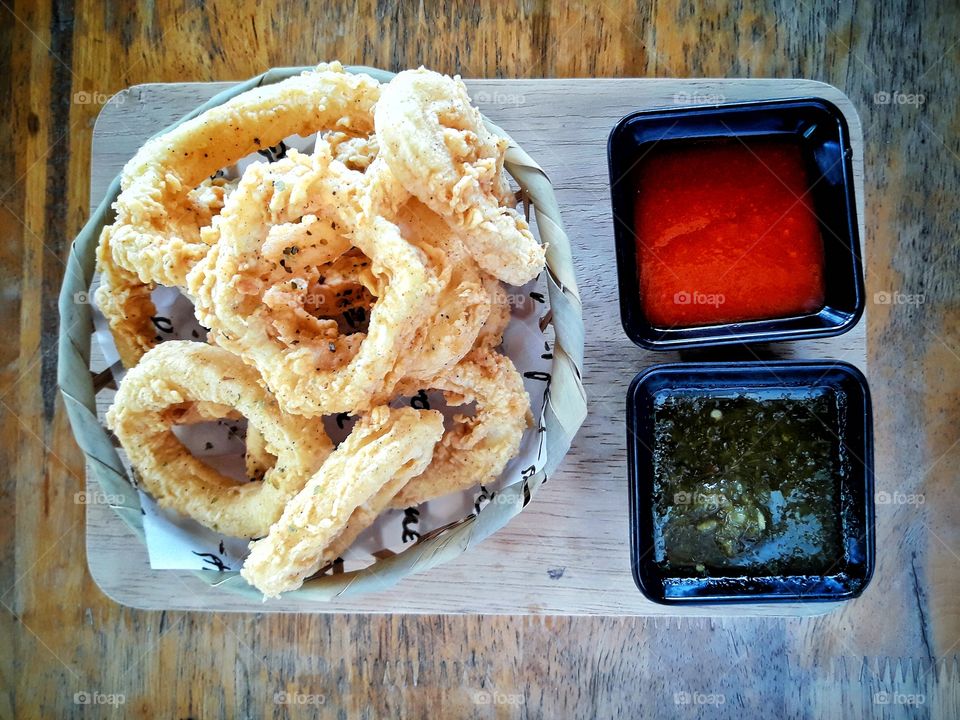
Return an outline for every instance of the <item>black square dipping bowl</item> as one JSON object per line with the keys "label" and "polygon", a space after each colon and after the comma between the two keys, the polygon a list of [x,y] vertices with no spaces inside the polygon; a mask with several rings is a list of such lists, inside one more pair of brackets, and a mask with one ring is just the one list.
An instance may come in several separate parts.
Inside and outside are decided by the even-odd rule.
{"label": "black square dipping bowl", "polygon": [[[854,327],[864,310],[864,293],[850,136],[845,117],[835,105],[818,97],[718,105],[645,110],[624,117],[612,131],[607,145],[614,220],[622,324],[628,336],[637,344],[648,349],[677,349],[708,345],[802,339],[838,335]],[[641,303],[638,240],[634,213],[644,158],[657,146],[704,143],[720,140],[784,140],[799,147],[809,188],[810,202],[823,242],[823,305],[818,309],[770,319],[695,325],[682,327],[659,325],[647,318]]]}
{"label": "black square dipping bowl", "polygon": [[628,450],[632,571],[638,587],[650,600],[665,604],[837,601],[859,596],[870,580],[874,564],[873,462],[871,402],[865,377],[854,367],[844,363],[781,361],[749,363],[685,363],[656,365],[635,377],[627,396]]}

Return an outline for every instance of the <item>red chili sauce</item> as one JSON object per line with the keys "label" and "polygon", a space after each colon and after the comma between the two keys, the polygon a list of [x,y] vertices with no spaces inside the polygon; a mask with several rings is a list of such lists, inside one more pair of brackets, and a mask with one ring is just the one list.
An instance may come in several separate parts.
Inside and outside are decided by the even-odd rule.
{"label": "red chili sauce", "polygon": [[734,138],[676,143],[664,142],[653,147],[640,162],[635,224],[637,236],[641,302],[648,321],[658,327],[682,327],[795,316],[819,311],[824,305],[824,247],[812,203],[809,180],[798,143],[777,138]]}

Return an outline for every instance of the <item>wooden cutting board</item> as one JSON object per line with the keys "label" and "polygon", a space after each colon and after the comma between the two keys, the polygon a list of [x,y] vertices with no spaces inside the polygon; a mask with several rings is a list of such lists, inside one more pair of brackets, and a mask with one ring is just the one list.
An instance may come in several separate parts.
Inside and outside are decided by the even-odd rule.
{"label": "wooden cutting board", "polygon": [[[469,92],[484,113],[509,133],[544,167],[554,185],[572,243],[587,331],[584,376],[590,413],[561,469],[517,518],[488,540],[448,564],[409,578],[382,592],[331,604],[308,604],[295,600],[253,602],[209,587],[187,571],[151,570],[145,547],[104,504],[87,505],[87,553],[90,572],[102,590],[119,603],[140,608],[239,611],[621,615],[811,615],[829,611],[836,605],[784,604],[678,608],[652,604],[635,588],[630,569],[624,408],[627,386],[636,373],[650,365],[679,359],[675,353],[655,353],[635,347],[620,327],[606,152],[607,134],[622,116],[638,109],[691,103],[819,96],[836,104],[847,118],[853,147],[861,241],[865,256],[870,246],[864,230],[862,126],[853,105],[841,91],[824,83],[802,80],[581,79],[577,80],[467,80]],[[140,84],[117,95],[103,109],[95,127],[92,153],[91,208],[100,202],[110,182],[145,139],[227,87],[229,83]],[[852,331],[840,337],[768,346],[756,351],[763,358],[828,358],[848,361],[866,371],[866,315]],[[103,360],[94,341],[93,369],[103,369]],[[877,447],[877,473],[883,473],[885,448]],[[896,539],[877,535],[878,548]],[[873,408],[878,425],[884,408]]]}

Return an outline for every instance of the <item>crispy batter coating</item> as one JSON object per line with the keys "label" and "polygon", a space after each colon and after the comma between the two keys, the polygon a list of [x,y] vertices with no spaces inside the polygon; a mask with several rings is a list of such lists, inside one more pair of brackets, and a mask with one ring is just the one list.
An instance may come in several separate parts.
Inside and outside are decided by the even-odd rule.
{"label": "crispy batter coating", "polygon": [[368,506],[372,501],[381,510],[387,498],[427,467],[431,460],[434,447],[443,433],[442,415],[436,411],[421,411],[410,408],[393,409],[381,405],[359,421],[348,437],[330,456],[297,496],[290,501],[266,538],[251,543],[251,551],[241,572],[243,577],[270,598],[300,587],[305,579],[339,556],[376,514]]}
{"label": "crispy batter coating", "polygon": [[117,220],[114,224],[113,257],[116,264],[138,274],[143,282],[181,287],[191,266],[206,254],[208,244],[200,237],[200,228],[206,225],[186,199],[204,179],[255,151],[272,146],[292,134],[306,136],[324,129],[345,129],[368,133],[372,130],[372,109],[379,97],[379,83],[367,75],[346,73],[337,62],[283,81],[243,93],[164,134],[149,140],[124,168],[121,193],[115,205]]}
{"label": "crispy batter coating", "polygon": [[476,347],[491,350],[496,348],[501,344],[504,333],[511,318],[511,300],[500,282],[493,277],[487,276],[483,279],[485,287],[490,296],[491,302],[491,309],[486,321],[480,331],[477,338]]}
{"label": "crispy batter coating", "polygon": [[414,243],[430,259],[431,268],[440,268],[441,292],[434,300],[434,308],[421,319],[414,337],[410,342],[411,352],[404,352],[392,373],[395,380],[429,378],[455,365],[470,351],[489,318],[494,297],[485,278],[459,238],[451,232],[442,219],[417,200],[411,198],[400,210],[397,217],[402,236]]}
{"label": "crispy batter coating", "polygon": [[[354,172],[353,186],[340,182],[326,188],[324,168],[334,162],[329,154],[309,156],[294,153],[278,163],[251,165],[214,225],[221,237],[208,255],[190,274],[188,284],[200,322],[210,328],[212,341],[236,353],[259,370],[287,412],[314,415],[363,409],[375,393],[382,391],[385,380],[416,331],[417,323],[443,285],[438,276],[428,268],[424,255],[403,238],[398,227],[378,214],[366,219],[363,175]],[[272,225],[290,221],[308,212],[315,212],[348,233],[352,243],[372,261],[372,271],[382,282],[381,294],[371,312],[366,337],[339,334],[336,322],[313,317],[304,308],[303,297],[320,272],[283,273],[278,286],[276,268],[262,258],[263,244]],[[263,297],[270,292],[287,294],[266,304]]]}
{"label": "crispy batter coating", "polygon": [[545,264],[544,248],[536,241],[523,217],[513,207],[503,207],[502,202],[509,193],[503,178],[503,162],[507,141],[488,132],[478,110],[472,106],[462,81],[421,68],[400,73],[384,86],[375,110],[375,123],[380,145],[379,152],[400,182],[413,194],[445,219],[460,234],[482,269],[505,282],[521,285],[536,277]]}
{"label": "crispy batter coating", "polygon": [[97,263],[100,274],[100,284],[95,294],[96,305],[106,319],[122,364],[127,368],[133,367],[149,349],[156,345],[156,332],[151,318],[157,313],[151,297],[151,286],[143,284],[135,275],[113,264],[110,254],[110,236],[106,228],[101,235],[97,251]]}
{"label": "crispy batter coating", "polygon": [[[96,299],[109,324],[125,366],[130,367],[156,342],[148,320],[155,312],[148,295],[154,284],[184,288],[188,271],[207,254],[211,240],[206,231],[230,190],[229,182],[210,176],[257,150],[267,148],[294,134],[306,136],[323,129],[367,135],[373,131],[372,109],[379,96],[379,83],[367,75],[346,73],[339,63],[332,63],[281,82],[248,91],[162,135],[150,139],[124,167],[114,223],[103,230],[98,251],[98,268],[103,275]],[[352,155],[360,151],[351,147]]]}
{"label": "crispy batter coating", "polygon": [[421,388],[442,390],[448,405],[459,406],[475,403],[474,416],[456,415],[453,427],[445,432],[434,453],[433,460],[424,472],[406,485],[390,503],[399,508],[415,505],[440,496],[491,481],[500,475],[508,461],[516,455],[524,432],[531,422],[529,397],[524,389],[522,379],[509,358],[496,352],[478,348],[452,369],[435,377],[418,387],[413,382],[400,390],[406,394],[414,394]]}
{"label": "crispy batter coating", "polygon": [[246,434],[245,463],[246,476],[250,480],[262,480],[270,469],[275,467],[277,459],[268,449],[264,435],[255,425],[248,423]]}
{"label": "crispy batter coating", "polygon": [[[211,329],[211,339],[256,366],[286,411],[310,416],[368,409],[374,396],[388,391],[405,376],[426,377],[455,364],[472,346],[489,314],[491,301],[480,272],[459,240],[439,218],[415,200],[402,201],[388,188],[384,188],[383,166],[361,174],[336,161],[321,140],[313,157],[292,152],[288,158],[269,165],[251,165],[213,226],[221,238],[187,280],[200,322]],[[315,262],[297,265],[296,257],[314,255],[318,248],[306,243],[284,247],[290,262],[274,263],[276,243],[268,242],[272,229],[293,222],[293,217],[312,213],[323,218],[369,259],[373,281],[366,281],[378,298],[370,312],[367,333],[341,334],[338,322],[313,315],[308,300],[318,290],[326,270]]]}
{"label": "crispy batter coating", "polygon": [[[225,534],[240,537],[259,537],[266,534],[287,503],[301,488],[331,452],[332,445],[320,421],[282,414],[274,398],[259,385],[256,371],[225,350],[201,343],[168,341],[149,351],[125,376],[106,418],[128,455],[144,487],[163,507],[169,507]],[[231,408],[243,415],[263,436],[265,450],[277,458],[275,466],[267,471],[262,482],[238,484],[191,455],[171,431],[176,418],[169,411],[188,403],[205,403],[198,406],[201,416],[209,417],[221,409]]]}
{"label": "crispy batter coating", "polygon": [[368,168],[376,157],[379,150],[378,140],[375,134],[357,137],[343,132],[329,132],[322,137],[330,146],[335,158],[349,168],[353,170],[364,171]]}

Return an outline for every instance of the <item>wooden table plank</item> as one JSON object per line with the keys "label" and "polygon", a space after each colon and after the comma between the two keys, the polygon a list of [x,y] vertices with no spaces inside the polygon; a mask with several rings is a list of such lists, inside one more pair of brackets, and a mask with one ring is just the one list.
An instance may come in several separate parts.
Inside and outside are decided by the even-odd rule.
{"label": "wooden table plank", "polygon": [[[956,494],[960,405],[960,315],[958,311],[960,146],[956,115],[959,7],[952,3],[891,1],[840,3],[721,0],[715,3],[511,2],[262,4],[257,2],[9,0],[0,7],[0,94],[8,121],[0,126],[0,217],[3,277],[0,445],[3,496],[14,513],[2,531],[0,631],[8,641],[0,663],[0,716],[248,717],[264,716],[662,717],[692,715],[727,717],[956,717],[960,712],[955,661],[960,633],[960,530]],[[871,306],[870,371],[875,402],[888,408],[876,444],[890,448],[887,475],[902,493],[924,493],[925,504],[881,506],[877,522],[898,542],[880,549],[877,592],[843,612],[813,620],[738,619],[678,621],[639,619],[211,615],[123,610],[101,594],[84,568],[82,508],[73,499],[82,486],[83,466],[58,403],[44,407],[44,392],[52,399],[55,324],[51,283],[62,271],[63,252],[87,215],[92,123],[104,98],[136,83],[225,80],[252,76],[268,66],[302,65],[329,58],[396,69],[420,65],[473,77],[811,77],[840,86],[860,109],[866,142],[867,231],[873,252],[867,270],[868,297],[881,290],[924,295],[924,303]],[[82,689],[126,695],[124,707],[78,708],[73,694]],[[282,691],[324,694],[324,705],[278,706],[273,694]],[[674,693],[724,693],[722,707],[678,706]],[[899,702],[875,704],[875,693],[892,690],[925,697],[918,708]],[[876,94],[923,94],[921,102],[877,102]],[[94,94],[92,102],[73,101],[80,89]],[[478,688],[498,693],[485,705]]]}

